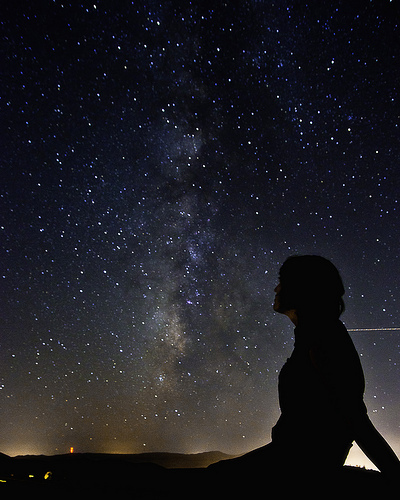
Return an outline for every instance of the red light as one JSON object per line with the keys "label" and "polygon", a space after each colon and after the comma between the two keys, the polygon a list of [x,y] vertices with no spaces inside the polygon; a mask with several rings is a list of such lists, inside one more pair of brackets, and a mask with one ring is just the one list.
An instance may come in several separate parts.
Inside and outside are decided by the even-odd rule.
{"label": "red light", "polygon": [[74,452],[74,448],[72,447],[70,447],[70,453],[72,454]]}

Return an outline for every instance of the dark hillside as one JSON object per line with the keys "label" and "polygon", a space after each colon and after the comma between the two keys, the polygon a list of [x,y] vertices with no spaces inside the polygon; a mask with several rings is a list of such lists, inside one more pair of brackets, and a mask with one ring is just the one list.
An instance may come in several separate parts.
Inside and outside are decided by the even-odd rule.
{"label": "dark hillside", "polygon": [[384,498],[386,492],[390,493],[390,486],[386,484],[379,472],[353,467],[343,467],[341,473],[333,475],[328,470],[323,477],[316,477],[311,468],[307,477],[296,477],[296,471],[287,471],[279,477],[266,471],[261,478],[254,477],[250,471],[243,471],[243,475],[234,474],[219,476],[204,467],[218,460],[231,457],[218,452],[210,452],[194,455],[155,453],[132,455],[90,454],[74,454],[50,456],[21,456],[12,458],[0,453],[0,493],[4,499],[17,493],[26,494],[38,494],[43,498],[52,498],[64,495],[78,498],[82,495],[100,498],[108,498],[120,493],[125,498],[144,499],[209,498],[257,498],[260,490],[270,489],[275,492],[280,491],[279,498],[288,498],[297,493],[306,493],[308,498],[324,498],[326,494],[340,494],[341,498],[354,498],[354,495],[370,498],[374,495]]}

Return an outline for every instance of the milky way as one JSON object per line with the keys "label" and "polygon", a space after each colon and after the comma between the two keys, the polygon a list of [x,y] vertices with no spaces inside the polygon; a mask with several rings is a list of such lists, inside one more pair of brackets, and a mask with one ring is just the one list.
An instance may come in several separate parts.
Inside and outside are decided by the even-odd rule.
{"label": "milky way", "polygon": [[[7,453],[62,453],[70,450],[119,452],[220,450],[238,454],[270,441],[270,430],[278,416],[277,373],[293,347],[293,327],[271,310],[280,265],[291,254],[316,253],[333,260],[342,273],[346,288],[344,323],[353,330],[399,327],[399,111],[399,11],[396,2],[173,2],[133,2],[122,7],[116,2],[66,3],[46,1],[4,5],[1,24],[3,54],[1,184],[1,296],[0,451]],[[399,452],[399,390],[400,336],[397,330],[353,331],[367,379],[366,400],[370,417]]]}

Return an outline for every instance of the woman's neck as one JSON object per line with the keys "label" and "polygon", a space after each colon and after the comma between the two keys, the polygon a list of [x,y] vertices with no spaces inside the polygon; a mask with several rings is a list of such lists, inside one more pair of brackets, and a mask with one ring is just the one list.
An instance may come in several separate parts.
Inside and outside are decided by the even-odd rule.
{"label": "woman's neck", "polygon": [[293,310],[284,311],[286,312],[284,314],[288,316],[291,321],[292,321],[295,326],[298,326],[298,316],[296,310],[293,309]]}

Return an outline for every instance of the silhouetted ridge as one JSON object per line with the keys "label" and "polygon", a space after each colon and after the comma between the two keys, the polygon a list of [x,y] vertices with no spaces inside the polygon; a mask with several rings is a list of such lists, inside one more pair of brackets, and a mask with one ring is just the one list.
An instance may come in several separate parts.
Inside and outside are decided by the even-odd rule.
{"label": "silhouetted ridge", "polygon": [[297,470],[288,466],[284,476],[279,477],[270,470],[265,469],[262,476],[251,481],[246,480],[249,471],[243,470],[241,475],[237,470],[230,474],[218,477],[206,466],[217,461],[233,458],[220,452],[206,452],[186,455],[177,453],[109,454],[78,453],[50,456],[26,456],[10,457],[0,453],[0,496],[3,492],[32,494],[36,493],[51,498],[67,491],[72,495],[82,494],[105,498],[117,494],[128,494],[136,499],[171,498],[181,497],[184,487],[188,498],[221,498],[227,495],[231,498],[250,498],[247,493],[258,492],[260,487],[283,487],[281,498],[290,492],[303,492],[309,494],[310,483],[315,491],[322,487],[327,491],[333,490],[341,494],[341,498],[354,498],[354,495],[382,495],[385,491],[386,485],[381,473],[359,468],[345,466],[339,474],[331,474],[328,469],[322,479],[316,475],[311,464],[304,482],[293,482]]}

